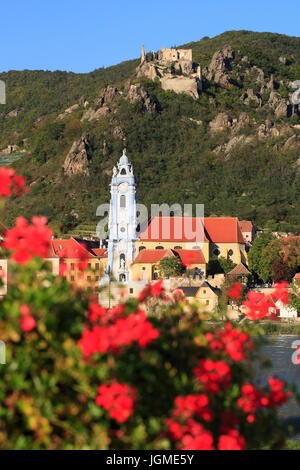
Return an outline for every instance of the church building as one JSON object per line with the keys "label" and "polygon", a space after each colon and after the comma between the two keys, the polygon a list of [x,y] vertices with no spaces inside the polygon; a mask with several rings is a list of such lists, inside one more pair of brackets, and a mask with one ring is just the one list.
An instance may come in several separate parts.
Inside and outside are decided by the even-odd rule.
{"label": "church building", "polygon": [[[146,226],[141,233],[137,233],[137,205],[136,198],[137,186],[132,164],[128,161],[125,149],[122,156],[114,169],[110,186],[111,197],[108,227],[109,231],[106,273],[116,280],[127,284],[133,282],[148,282],[158,279],[158,266],[161,259],[166,256],[176,256],[180,258],[183,266],[187,269],[196,269],[205,280],[207,264],[212,257],[222,256],[236,264],[247,263],[247,254],[245,248],[245,240],[238,219],[234,217],[205,217],[200,219],[193,217],[170,217],[156,216],[146,221]],[[192,235],[186,233],[185,226],[189,226]]]}

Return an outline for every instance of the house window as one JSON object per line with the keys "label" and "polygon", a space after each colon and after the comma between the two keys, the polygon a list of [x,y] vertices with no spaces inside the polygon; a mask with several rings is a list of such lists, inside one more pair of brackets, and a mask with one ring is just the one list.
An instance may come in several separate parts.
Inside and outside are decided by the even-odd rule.
{"label": "house window", "polygon": [[192,249],[195,250],[199,250],[202,248],[199,246],[193,246]]}
{"label": "house window", "polygon": [[121,195],[120,198],[120,208],[125,208],[126,206],[126,199],[125,195]]}
{"label": "house window", "polygon": [[133,294],[133,288],[130,288],[129,290],[130,294]]}
{"label": "house window", "polygon": [[183,249],[182,248],[181,246],[175,246],[174,249],[179,250]]}
{"label": "house window", "polygon": [[231,248],[228,252],[228,255],[231,256],[233,255],[233,251]]}
{"label": "house window", "polygon": [[126,174],[126,170],[127,169],[123,168],[120,173],[122,175],[126,175],[127,173]]}
{"label": "house window", "polygon": [[215,248],[217,249],[214,249],[213,254],[217,256],[219,256],[220,252],[219,249]]}
{"label": "house window", "polygon": [[95,281],[99,281],[99,276],[95,276]]}
{"label": "house window", "polygon": [[142,246],[139,247],[139,252],[141,252],[141,251],[146,249],[146,247]]}
{"label": "house window", "polygon": [[209,300],[206,300],[206,305],[209,305]]}
{"label": "house window", "polygon": [[203,293],[204,294],[206,294],[206,290],[204,288]]}
{"label": "house window", "polygon": [[74,270],[75,268],[75,267],[74,263],[71,263],[71,270]]}
{"label": "house window", "polygon": [[99,270],[99,263],[96,263],[95,265],[95,269],[98,270]]}
{"label": "house window", "polygon": [[73,275],[70,277],[71,281],[74,281],[75,279]]}
{"label": "house window", "polygon": [[91,269],[91,263],[88,263],[88,269]]}
{"label": "house window", "polygon": [[144,267],[142,267],[142,270],[146,270],[146,268]]}
{"label": "house window", "polygon": [[87,281],[91,282],[89,281],[91,281],[91,276],[87,276]]}
{"label": "house window", "polygon": [[164,247],[162,246],[156,246],[155,249],[160,250],[164,249]]}

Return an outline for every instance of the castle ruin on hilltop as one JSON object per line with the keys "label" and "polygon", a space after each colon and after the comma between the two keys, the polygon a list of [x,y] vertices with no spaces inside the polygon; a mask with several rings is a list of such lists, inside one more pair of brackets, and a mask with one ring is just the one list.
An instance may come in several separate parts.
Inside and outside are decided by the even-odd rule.
{"label": "castle ruin on hilltop", "polygon": [[192,49],[184,49],[168,48],[162,47],[160,51],[146,54],[145,47],[142,46],[141,61],[136,70],[138,78],[144,76],[153,80],[158,77],[164,90],[171,90],[177,93],[186,93],[192,97],[197,100],[202,90],[202,73],[201,66],[193,61],[192,54]]}

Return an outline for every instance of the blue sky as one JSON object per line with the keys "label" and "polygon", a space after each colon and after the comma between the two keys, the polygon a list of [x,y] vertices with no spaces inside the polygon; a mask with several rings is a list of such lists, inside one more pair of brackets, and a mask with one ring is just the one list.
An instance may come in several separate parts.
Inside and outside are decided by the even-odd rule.
{"label": "blue sky", "polygon": [[276,32],[294,36],[300,36],[300,0],[252,0],[247,2],[232,0],[150,0],[146,2],[142,0],[112,0],[108,1],[94,0],[11,0],[1,4],[1,30],[2,46],[0,52],[0,71],[31,69],[58,70],[65,70],[77,72],[88,72],[99,67],[113,65],[125,60],[139,57],[142,44],[145,44],[146,50],[158,50],[163,45],[167,47],[201,39],[204,35],[212,37],[225,31],[243,29]]}

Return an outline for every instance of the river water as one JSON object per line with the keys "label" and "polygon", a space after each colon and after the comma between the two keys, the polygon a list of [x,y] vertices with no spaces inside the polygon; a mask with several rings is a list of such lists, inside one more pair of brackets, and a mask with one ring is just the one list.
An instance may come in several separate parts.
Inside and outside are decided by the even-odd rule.
{"label": "river water", "polygon": [[[292,335],[279,335],[274,337],[268,336],[268,344],[263,346],[260,353],[261,358],[266,359],[270,359],[272,363],[272,367],[270,368],[255,367],[256,371],[256,378],[257,384],[265,385],[266,382],[269,375],[275,375],[284,380],[289,384],[294,384],[297,388],[298,393],[300,393],[300,365],[294,364],[293,361],[293,354],[297,346],[296,341],[300,346],[300,336]],[[279,413],[283,419],[292,418],[291,420],[299,432],[295,438],[295,439],[300,441],[300,405],[292,398],[285,405],[279,408]]]}

